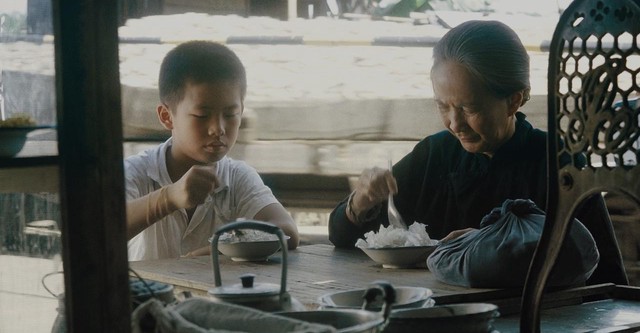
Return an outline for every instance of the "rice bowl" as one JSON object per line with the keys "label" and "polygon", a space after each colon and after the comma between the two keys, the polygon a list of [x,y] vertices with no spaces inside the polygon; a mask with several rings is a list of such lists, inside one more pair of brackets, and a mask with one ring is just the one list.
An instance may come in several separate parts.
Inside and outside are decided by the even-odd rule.
{"label": "rice bowl", "polygon": [[[281,247],[281,243],[276,235],[258,230],[250,229],[242,229],[224,233],[220,237],[217,247],[219,252],[235,261],[266,261],[272,255],[279,251]],[[284,241],[288,240],[291,237],[284,235]],[[212,242],[213,236],[209,241]]]}
{"label": "rice bowl", "polygon": [[429,255],[435,250],[436,246],[411,246],[407,247],[398,247],[376,248],[361,248],[361,250],[377,263],[381,264],[383,268],[393,268],[391,269],[405,268],[426,267],[426,261]]}
{"label": "rice bowl", "polygon": [[234,261],[265,261],[279,250],[281,246],[279,240],[268,240],[264,241],[258,241],[238,242],[226,243],[220,242],[218,245],[219,252],[226,256],[230,257]]}
{"label": "rice bowl", "polygon": [[356,246],[366,253],[371,259],[380,264],[385,268],[401,268],[426,267],[426,260],[430,254],[434,251],[440,241],[431,239],[425,229],[425,225],[415,222],[406,229],[401,228],[380,226],[378,232],[371,231],[366,233],[363,239],[358,239]]}

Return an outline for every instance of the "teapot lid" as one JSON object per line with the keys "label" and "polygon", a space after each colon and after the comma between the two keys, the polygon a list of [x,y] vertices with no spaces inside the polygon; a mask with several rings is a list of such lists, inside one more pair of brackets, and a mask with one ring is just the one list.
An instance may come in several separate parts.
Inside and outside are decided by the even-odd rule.
{"label": "teapot lid", "polygon": [[[233,302],[250,302],[254,301],[263,302],[277,299],[280,304],[285,304],[290,298],[286,291],[287,253],[287,245],[284,239],[284,233],[280,228],[270,223],[247,220],[230,223],[220,227],[214,234],[211,244],[211,251],[214,279],[216,288],[210,289],[208,293],[214,297],[227,300]],[[223,287],[220,271],[217,246],[220,235],[225,232],[243,228],[256,229],[277,235],[281,245],[282,264],[281,285],[267,284],[260,284],[254,285],[255,274],[245,274],[240,277],[243,284],[238,284],[228,287]]]}
{"label": "teapot lid", "polygon": [[209,290],[209,294],[222,298],[225,298],[262,297],[260,296],[269,297],[280,294],[280,286],[275,284],[265,283],[254,284],[255,274],[244,274],[240,276],[241,283],[228,286],[220,286]]}

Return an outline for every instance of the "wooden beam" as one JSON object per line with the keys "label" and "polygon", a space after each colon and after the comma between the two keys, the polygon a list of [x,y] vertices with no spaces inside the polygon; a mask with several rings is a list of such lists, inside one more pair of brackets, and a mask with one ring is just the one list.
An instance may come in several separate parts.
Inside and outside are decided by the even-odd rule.
{"label": "wooden beam", "polygon": [[58,178],[58,167],[53,165],[47,166],[18,167],[14,168],[0,168],[0,184],[3,184],[0,188],[0,193],[32,193],[43,192],[54,193],[58,192],[59,187]]}

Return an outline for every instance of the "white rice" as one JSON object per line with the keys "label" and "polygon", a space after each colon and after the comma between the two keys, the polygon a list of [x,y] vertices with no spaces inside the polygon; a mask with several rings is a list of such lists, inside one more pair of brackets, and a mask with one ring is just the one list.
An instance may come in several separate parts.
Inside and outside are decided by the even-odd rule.
{"label": "white rice", "polygon": [[415,222],[408,227],[408,230],[391,226],[387,227],[381,225],[379,230],[377,233],[373,231],[368,232],[364,235],[365,239],[358,239],[356,243],[356,247],[363,248],[375,248],[398,247],[423,246],[430,246],[437,245],[439,241],[431,239],[426,231],[425,225]]}

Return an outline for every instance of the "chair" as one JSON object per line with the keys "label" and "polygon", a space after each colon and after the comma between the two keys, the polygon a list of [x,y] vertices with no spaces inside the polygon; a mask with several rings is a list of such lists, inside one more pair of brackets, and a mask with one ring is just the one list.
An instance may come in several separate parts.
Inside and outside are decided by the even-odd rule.
{"label": "chair", "polygon": [[585,208],[584,201],[609,190],[629,197],[636,203],[640,203],[640,101],[640,0],[575,0],[561,15],[550,45],[548,78],[548,135],[548,197],[545,227],[532,262],[523,293],[520,327],[521,332],[540,332],[540,306],[547,279],[555,262],[569,225],[575,213]]}

